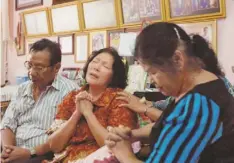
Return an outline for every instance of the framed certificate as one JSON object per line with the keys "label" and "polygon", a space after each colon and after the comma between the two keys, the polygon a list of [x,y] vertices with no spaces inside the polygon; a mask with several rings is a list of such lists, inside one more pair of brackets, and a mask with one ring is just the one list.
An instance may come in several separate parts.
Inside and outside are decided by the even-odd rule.
{"label": "framed certificate", "polygon": [[[65,34],[77,32],[81,30],[80,27],[80,21],[79,6],[79,2],[71,2],[73,3],[68,3],[52,6],[49,10],[50,20],[51,20],[52,34]],[[64,14],[65,13],[67,14]]]}
{"label": "framed certificate", "polygon": [[74,54],[74,35],[65,35],[63,36],[58,36],[58,43],[60,44],[62,53],[64,55],[70,55]]}
{"label": "framed certificate", "polygon": [[25,29],[24,28],[26,37],[36,37],[49,36],[51,32],[50,31],[50,26],[48,12],[47,8],[42,8],[44,9],[39,9],[23,12],[23,21]]}
{"label": "framed certificate", "polygon": [[83,63],[87,61],[89,54],[89,37],[88,33],[85,33],[81,34],[76,34],[75,37],[75,62],[78,63]]}
{"label": "framed certificate", "polygon": [[118,26],[118,22],[117,15],[118,17],[117,10],[117,4],[116,0],[83,0],[81,2],[83,17],[83,25],[85,30],[100,29],[104,29],[117,28]]}

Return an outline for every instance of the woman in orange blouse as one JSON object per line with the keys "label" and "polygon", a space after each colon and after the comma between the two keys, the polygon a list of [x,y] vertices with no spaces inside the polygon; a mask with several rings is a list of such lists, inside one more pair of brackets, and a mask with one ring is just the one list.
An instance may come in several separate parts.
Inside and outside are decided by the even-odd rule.
{"label": "woman in orange blouse", "polygon": [[104,141],[107,135],[107,126],[118,126],[120,125],[127,126],[133,129],[137,127],[137,118],[135,113],[124,107],[120,107],[124,102],[116,99],[116,94],[125,88],[127,77],[124,65],[117,51],[111,48],[105,48],[95,52],[85,65],[84,70],[84,76],[88,84],[79,90],[71,92],[63,101],[59,106],[58,112],[56,116],[56,123],[60,125],[54,133],[49,137],[49,141],[51,149],[54,153],[61,153],[55,156],[54,161],[66,163],[84,158],[104,145]]}

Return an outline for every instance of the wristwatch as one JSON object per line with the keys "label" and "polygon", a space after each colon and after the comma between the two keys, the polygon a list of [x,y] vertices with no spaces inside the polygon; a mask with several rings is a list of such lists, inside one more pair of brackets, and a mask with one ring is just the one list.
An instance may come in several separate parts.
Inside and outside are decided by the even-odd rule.
{"label": "wristwatch", "polygon": [[37,157],[36,150],[33,148],[31,148],[30,151],[30,157],[32,158]]}

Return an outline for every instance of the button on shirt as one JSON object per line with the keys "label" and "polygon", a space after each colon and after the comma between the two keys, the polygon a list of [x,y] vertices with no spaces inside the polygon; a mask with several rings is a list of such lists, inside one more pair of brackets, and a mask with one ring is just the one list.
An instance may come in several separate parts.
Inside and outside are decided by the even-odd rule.
{"label": "button on shirt", "polygon": [[34,100],[32,90],[32,82],[30,81],[26,82],[19,86],[16,96],[12,100],[9,106],[6,111],[1,123],[1,129],[6,127],[12,130],[16,137],[16,144],[17,146],[30,149],[38,145],[42,144],[46,141],[48,137],[45,132],[51,125],[55,117],[57,110],[57,105],[60,104],[63,99],[69,92],[73,90],[78,89],[78,85],[70,80],[63,77],[59,75],[57,75],[52,85],[48,86],[44,92],[42,92],[40,96],[36,102]]}

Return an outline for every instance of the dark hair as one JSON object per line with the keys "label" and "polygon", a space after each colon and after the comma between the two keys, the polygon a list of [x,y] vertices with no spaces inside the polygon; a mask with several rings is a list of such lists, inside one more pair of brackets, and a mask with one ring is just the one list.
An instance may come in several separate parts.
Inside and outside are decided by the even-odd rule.
{"label": "dark hair", "polygon": [[97,56],[102,53],[106,53],[110,54],[113,58],[114,60],[113,67],[112,65],[113,73],[112,80],[109,85],[108,87],[115,88],[120,88],[124,89],[127,85],[127,74],[125,68],[125,66],[122,60],[117,51],[113,48],[109,47],[110,48],[104,48],[97,51],[93,51],[92,55],[91,56],[86,63],[83,69],[84,73],[84,80],[86,77],[86,75],[88,67],[91,61]]}
{"label": "dark hair", "polygon": [[209,44],[204,38],[199,35],[191,35],[191,36],[193,51],[196,56],[197,57],[201,59],[204,64],[204,69],[215,74],[219,76],[223,76],[225,75],[223,71],[222,71],[218,62],[218,60],[214,51],[209,45]]}
{"label": "dark hair", "polygon": [[185,52],[188,57],[197,59],[202,61],[204,67],[203,68],[217,75],[223,75],[223,74],[218,64],[218,62],[214,52],[209,46],[207,42],[202,37],[198,35],[194,35],[191,40],[190,36],[182,29],[182,28],[175,24],[166,22],[161,22],[159,23],[155,23],[150,25],[143,29],[143,30],[137,37],[134,51],[134,55],[137,59],[139,58],[151,65],[157,65],[162,66],[167,63],[171,63],[169,64],[172,65],[171,59],[175,52],[178,47],[182,45],[185,47]]}
{"label": "dark hair", "polygon": [[50,64],[51,66],[56,64],[57,63],[61,62],[61,52],[60,45],[57,43],[44,38],[34,43],[30,49],[30,52],[36,52],[46,50],[50,53]]}

